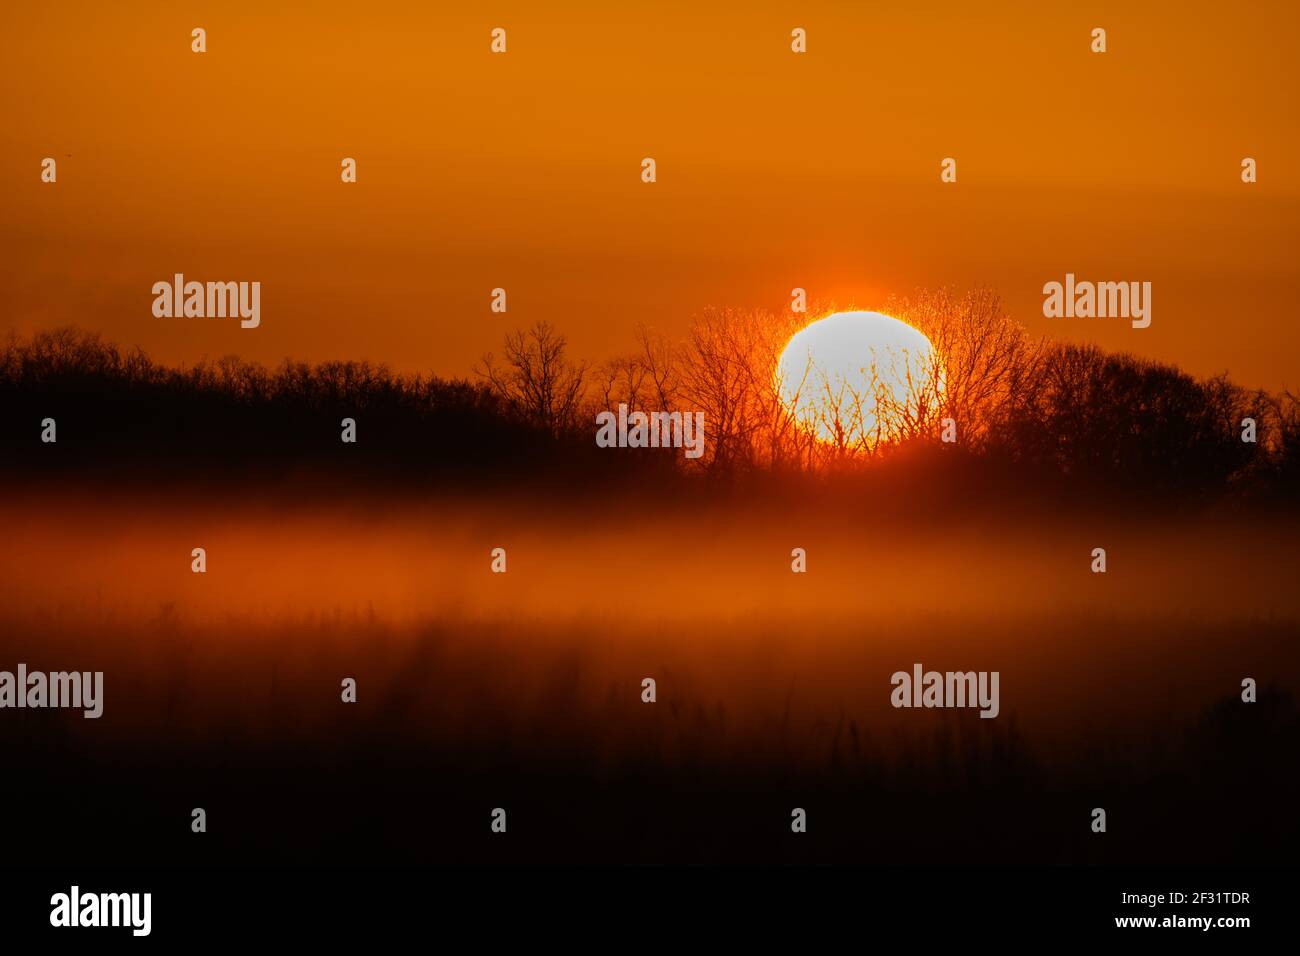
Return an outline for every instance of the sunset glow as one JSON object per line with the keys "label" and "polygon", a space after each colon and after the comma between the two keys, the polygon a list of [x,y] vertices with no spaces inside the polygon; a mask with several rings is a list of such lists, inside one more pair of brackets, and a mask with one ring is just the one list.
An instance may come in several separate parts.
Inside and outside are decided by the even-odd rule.
{"label": "sunset glow", "polygon": [[896,937],[910,948],[1069,937],[1142,940],[1273,938],[1295,924],[1288,875],[1300,861],[1300,255],[1300,1],[1139,3],[523,2],[99,3],[13,3],[0,33],[0,716],[3,939],[108,943],[154,934],[165,949],[283,937],[300,949],[516,929],[522,942],[714,933],[729,942]]}

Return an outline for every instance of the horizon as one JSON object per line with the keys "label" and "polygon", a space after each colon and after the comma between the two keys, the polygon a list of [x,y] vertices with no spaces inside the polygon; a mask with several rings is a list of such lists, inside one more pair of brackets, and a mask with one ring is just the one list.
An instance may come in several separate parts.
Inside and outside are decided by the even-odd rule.
{"label": "horizon", "polygon": [[[287,353],[271,359],[245,355],[237,349],[168,361],[141,344],[118,339],[92,326],[68,323],[47,328],[9,329],[5,331],[10,341],[29,342],[42,335],[65,333],[96,335],[104,346],[126,353],[137,349],[157,367],[175,371],[184,371],[230,359],[273,373],[285,364],[305,364],[313,368],[337,364],[366,364],[375,369],[386,369],[396,377],[418,376],[447,383],[483,384],[485,379],[478,367],[486,355],[498,355],[507,336],[529,332],[525,325],[503,326],[500,338],[476,357],[465,370],[441,372],[431,366],[383,361],[364,356],[355,357],[338,354],[327,354],[315,359]],[[1300,390],[1286,385],[1273,389],[1245,384],[1223,371],[1201,375],[1175,362],[1121,347],[1112,349],[1093,341],[1062,341],[1043,335],[1039,341],[1048,346],[1095,346],[1105,355],[1171,369],[1202,383],[1225,375],[1230,383],[1251,392],[1260,391],[1270,395],[1300,394]],[[871,306],[825,306],[798,319],[803,329],[823,319],[842,314],[877,314],[908,324],[906,320],[890,315],[888,305]],[[637,353],[639,329],[633,331],[626,347],[600,356],[578,354],[568,356],[596,370],[605,363],[619,362]],[[778,318],[776,310],[746,309],[748,313]],[[708,307],[702,314],[738,311],[727,307]],[[563,327],[547,324],[568,342],[569,335]],[[916,289],[914,293],[925,294],[935,290]],[[1026,328],[1009,315],[1009,319],[1027,332]],[[682,329],[684,340],[689,331],[688,326]],[[201,318],[181,321],[208,321]],[[651,333],[657,331],[648,327],[644,330]],[[238,345],[237,337],[231,344]]]}

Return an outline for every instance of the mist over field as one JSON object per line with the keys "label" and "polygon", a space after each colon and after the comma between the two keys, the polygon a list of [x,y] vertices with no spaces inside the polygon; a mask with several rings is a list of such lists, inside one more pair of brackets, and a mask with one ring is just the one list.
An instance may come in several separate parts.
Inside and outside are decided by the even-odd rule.
{"label": "mist over field", "polygon": [[[485,859],[879,859],[885,863],[922,844],[931,858],[1060,862],[1171,858],[1192,853],[1178,831],[1248,786],[1253,814],[1235,814],[1195,848],[1195,859],[1272,860],[1296,845],[1294,764],[1275,750],[1300,730],[1300,600],[1289,572],[1297,560],[1296,518],[1239,509],[1075,511],[1003,502],[929,515],[828,495],[781,506],[611,496],[591,502],[483,495],[476,498],[273,495],[251,489],[105,492],[86,499],[27,486],[9,489],[0,508],[12,546],[0,553],[0,666],[105,671],[104,717],[25,710],[2,727],[12,766],[30,782],[19,798],[35,816],[66,812],[102,822],[67,848],[76,857],[169,858],[186,830],[176,808],[194,805],[243,821],[205,851],[215,859]],[[909,710],[890,707],[891,673],[925,669],[1001,671],[1000,715],[987,721],[974,710]],[[506,805],[515,837],[504,850],[437,826],[440,815]],[[1104,849],[1086,842],[1086,816],[1104,791],[1113,827]],[[72,805],[68,798],[99,775],[117,775],[119,797]],[[790,807],[810,810],[809,843],[789,842]],[[1240,708],[1242,678],[1259,682],[1260,703]],[[790,574],[791,548],[807,549],[808,573]],[[342,678],[358,680],[358,703],[340,704]],[[1090,573],[1090,551],[1107,548],[1108,573]],[[190,549],[206,548],[208,572],[190,573]],[[507,549],[508,573],[490,572],[492,548]],[[641,702],[642,678],[657,680],[658,702]],[[344,814],[348,799],[392,811]],[[835,819],[835,840],[816,837],[827,818]],[[1077,843],[1059,815],[1079,818]]]}

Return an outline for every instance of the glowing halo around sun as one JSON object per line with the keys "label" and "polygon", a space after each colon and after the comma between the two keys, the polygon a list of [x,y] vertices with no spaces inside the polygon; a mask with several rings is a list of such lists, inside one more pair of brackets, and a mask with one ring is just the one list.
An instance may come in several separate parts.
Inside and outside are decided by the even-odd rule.
{"label": "glowing halo around sun", "polygon": [[879,312],[855,311],[831,314],[808,325],[789,340],[778,362],[777,384],[783,403],[803,426],[814,429],[819,439],[847,447],[870,447],[877,442],[898,437],[927,410],[934,410],[945,388],[939,358],[928,338],[919,329]]}

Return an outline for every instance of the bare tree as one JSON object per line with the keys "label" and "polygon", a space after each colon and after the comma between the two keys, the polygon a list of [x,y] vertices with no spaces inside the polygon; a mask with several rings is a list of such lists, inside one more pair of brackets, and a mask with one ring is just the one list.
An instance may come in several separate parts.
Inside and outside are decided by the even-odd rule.
{"label": "bare tree", "polygon": [[924,385],[933,392],[936,386],[943,394],[942,413],[928,418],[951,417],[958,423],[965,444],[983,442],[995,426],[1030,406],[1040,379],[1044,342],[1030,339],[1023,328],[1008,317],[998,294],[982,287],[957,296],[947,289],[923,291],[912,297],[890,300],[889,313],[915,327],[927,336],[940,360],[931,371],[934,380]]}
{"label": "bare tree", "polygon": [[507,335],[504,347],[505,364],[498,364],[490,352],[474,370],[506,404],[527,420],[557,437],[575,427],[586,389],[589,369],[586,363],[573,363],[566,358],[567,338],[543,320],[527,330],[515,330]]}

